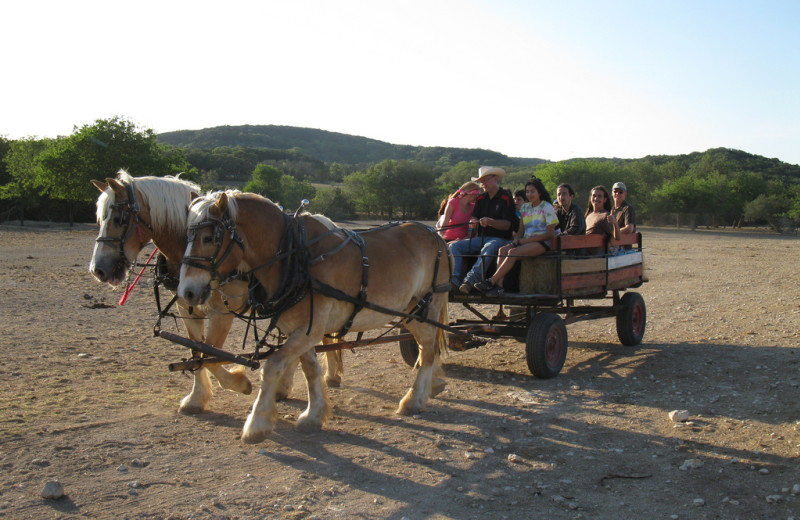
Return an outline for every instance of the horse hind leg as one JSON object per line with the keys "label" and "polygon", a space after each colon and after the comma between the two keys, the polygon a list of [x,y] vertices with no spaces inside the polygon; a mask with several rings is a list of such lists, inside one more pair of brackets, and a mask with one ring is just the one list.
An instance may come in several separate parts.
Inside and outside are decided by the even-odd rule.
{"label": "horse hind leg", "polygon": [[421,412],[431,395],[432,384],[434,377],[434,369],[435,353],[433,349],[435,338],[435,330],[429,331],[424,329],[433,328],[432,326],[417,327],[422,332],[414,334],[418,342],[421,347],[420,352],[419,366],[414,384],[402,399],[396,412],[401,415],[411,415]]}
{"label": "horse hind leg", "polygon": [[[337,350],[331,350],[326,352],[325,361],[326,370],[325,375],[325,382],[327,386],[337,388],[341,386],[344,370],[342,349]],[[334,344],[339,343],[344,339],[337,336],[330,338],[326,336],[323,339],[323,344]]]}
{"label": "horse hind leg", "polygon": [[[420,347],[417,376],[413,385],[400,402],[397,413],[403,415],[412,415],[422,411],[429,398],[439,394],[444,390],[446,383],[440,360],[440,352],[446,348],[446,336],[443,330],[434,326],[417,322],[408,325],[409,329],[417,340]],[[448,319],[446,302],[439,312],[439,321],[444,322]]]}

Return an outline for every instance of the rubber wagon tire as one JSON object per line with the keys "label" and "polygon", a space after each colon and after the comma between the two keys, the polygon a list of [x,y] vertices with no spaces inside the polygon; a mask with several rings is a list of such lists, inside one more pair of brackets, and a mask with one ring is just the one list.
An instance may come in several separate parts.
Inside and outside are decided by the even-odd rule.
{"label": "rubber wagon tire", "polygon": [[[409,339],[407,340],[402,340],[399,342],[400,352],[403,359],[411,368],[415,367],[419,356],[419,347],[415,339]],[[409,331],[401,328],[400,333],[405,334],[409,333]]]}
{"label": "rubber wagon tire", "polygon": [[643,297],[638,293],[634,292],[624,293],[621,299],[622,308],[618,312],[616,316],[616,324],[618,337],[622,345],[629,346],[634,346],[640,344],[644,336],[646,325],[646,307]]}
{"label": "rubber wagon tire", "polygon": [[543,313],[535,316],[529,326],[526,341],[526,359],[528,367],[532,374],[538,378],[552,378],[559,374],[566,360],[568,340],[565,324],[559,315],[550,313]]}

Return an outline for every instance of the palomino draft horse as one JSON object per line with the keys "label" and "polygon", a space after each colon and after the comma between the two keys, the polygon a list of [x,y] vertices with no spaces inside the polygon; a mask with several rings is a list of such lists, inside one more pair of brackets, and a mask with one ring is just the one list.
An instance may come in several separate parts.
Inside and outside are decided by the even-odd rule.
{"label": "palomino draft horse", "polygon": [[[175,177],[133,177],[121,169],[117,179],[107,178],[106,182],[92,181],[101,193],[97,201],[97,220],[100,227],[89,269],[98,280],[117,287],[125,278],[127,272],[140,252],[151,240],[166,258],[167,280],[173,280],[173,291],[177,286],[177,278],[186,245],[186,234],[188,207],[194,194],[202,192],[198,185]],[[214,291],[205,305],[195,307],[190,316],[189,307],[179,300],[178,309],[190,338],[221,348],[230,329],[234,316],[224,304],[222,292]],[[195,371],[192,392],[181,400],[179,411],[189,414],[199,413],[205,410],[212,393],[212,386],[208,372],[213,373],[222,387],[246,394],[251,394],[252,385],[240,366],[229,372],[219,365],[207,364]],[[230,308],[238,311],[244,308],[247,302],[248,283],[236,279],[226,286],[225,297]],[[208,327],[204,332],[204,322],[208,320]]]}
{"label": "palomino draft horse", "polygon": [[[275,400],[277,383],[287,366],[299,357],[303,363],[306,355],[330,333],[366,331],[381,327],[396,316],[415,317],[403,325],[413,334],[420,348],[416,381],[399,403],[398,414],[413,414],[421,410],[431,395],[439,351],[446,347],[446,334],[436,324],[448,322],[447,307],[451,261],[446,244],[433,229],[416,223],[390,225],[360,234],[329,228],[317,219],[284,214],[277,205],[258,195],[224,191],[193,201],[189,217],[189,240],[181,272],[178,294],[189,306],[204,303],[212,283],[226,280],[236,271],[252,272],[262,285],[276,326],[287,338],[286,342],[267,358],[262,368],[262,387],[244,426],[242,440],[249,443],[261,442],[273,431],[276,418]],[[327,396],[320,377],[306,370],[309,395],[308,407],[297,419],[298,427],[321,427],[329,411]]]}

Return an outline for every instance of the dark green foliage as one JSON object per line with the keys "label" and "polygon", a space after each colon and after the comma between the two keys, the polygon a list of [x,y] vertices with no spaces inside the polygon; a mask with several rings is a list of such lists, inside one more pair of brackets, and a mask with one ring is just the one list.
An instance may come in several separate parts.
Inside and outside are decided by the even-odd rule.
{"label": "dark green foliage", "polygon": [[361,164],[373,164],[385,160],[406,160],[438,165],[447,167],[458,163],[475,161],[484,164],[514,164],[513,160],[502,154],[491,150],[397,145],[377,140],[316,129],[270,125],[224,126],[200,130],[187,130],[163,133],[158,136],[159,141],[175,146],[211,150],[221,147],[238,148],[254,148],[278,150],[295,150],[299,153],[328,163]]}

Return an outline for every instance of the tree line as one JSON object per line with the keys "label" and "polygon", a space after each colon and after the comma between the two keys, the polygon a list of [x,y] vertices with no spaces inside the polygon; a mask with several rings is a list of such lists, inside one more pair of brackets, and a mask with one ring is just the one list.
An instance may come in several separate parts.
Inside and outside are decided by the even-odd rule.
{"label": "tree line", "polygon": [[[75,128],[71,135],[54,139],[0,140],[0,221],[11,219],[78,221],[93,221],[95,190],[88,181],[113,176],[122,167],[135,176],[180,174],[209,190],[231,187],[263,194],[290,211],[296,209],[303,198],[310,201],[308,209],[335,219],[434,219],[441,200],[475,175],[482,162],[475,160],[452,163],[448,148],[423,160],[385,158],[371,163],[348,164],[324,161],[293,148],[283,150],[228,146],[205,149],[164,144],[152,130],[138,128],[127,120],[116,117]],[[746,224],[766,224],[778,231],[800,224],[800,167],[731,149],[719,148],[681,156],[651,156],[635,160],[587,159],[541,163],[534,161],[492,165],[504,167],[508,172],[501,185],[512,190],[522,188],[531,177],[538,177],[554,195],[556,186],[565,181],[577,191],[576,203],[585,208],[591,188],[597,185],[611,186],[616,181],[625,181],[640,224],[737,227]]]}

